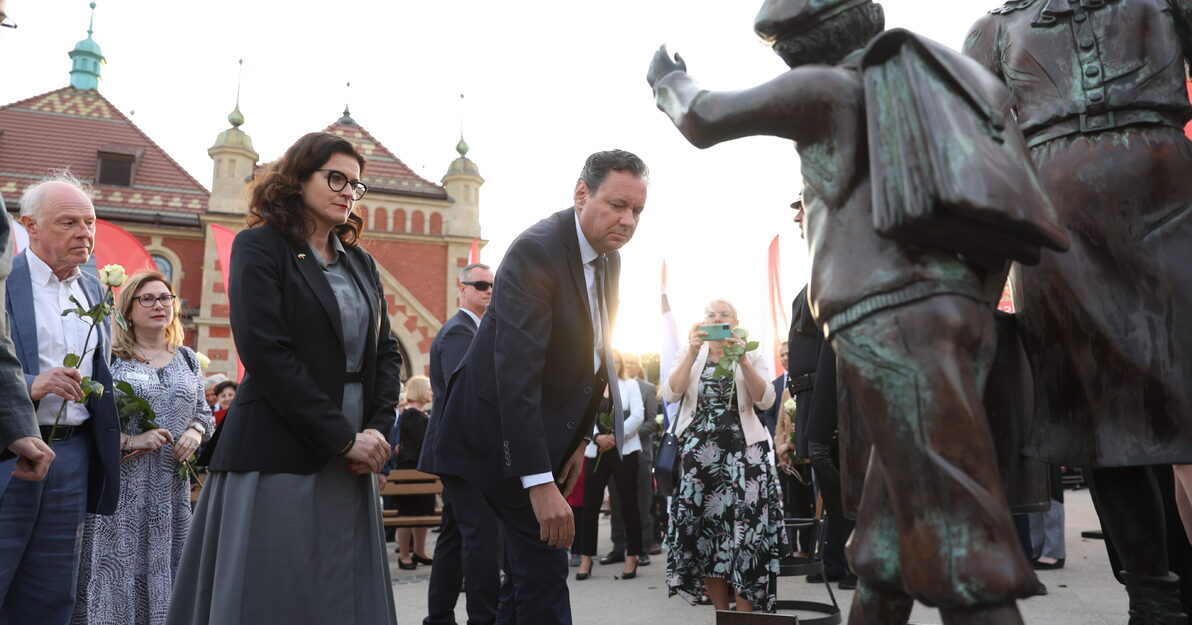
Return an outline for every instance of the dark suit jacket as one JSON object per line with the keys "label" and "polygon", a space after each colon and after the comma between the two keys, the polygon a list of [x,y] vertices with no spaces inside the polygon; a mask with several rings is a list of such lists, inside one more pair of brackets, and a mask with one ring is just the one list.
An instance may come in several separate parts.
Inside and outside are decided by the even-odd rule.
{"label": "dark suit jacket", "polygon": [[[220,426],[209,466],[216,471],[249,471],[314,474],[358,433],[341,412],[346,362],[341,318],[333,293],[314,254],[305,246],[293,247],[273,227],[261,226],[241,231],[234,240],[228,286],[231,325],[238,352],[246,372],[233,403]],[[378,429],[388,440],[400,392],[400,357],[390,325],[383,291],[373,258],[359,247],[346,247],[346,263],[369,302],[370,313],[364,361],[364,428]]]}
{"label": "dark suit jacket", "polygon": [[[464,360],[451,377],[434,443],[439,473],[458,476],[497,497],[508,499],[522,492],[518,477],[554,471],[555,475],[591,429],[606,380],[602,373],[593,373],[593,331],[573,209],[568,208],[537,223],[514,240],[497,271],[493,298]],[[608,254],[607,307],[614,314],[620,265],[618,253]]]}
{"label": "dark suit jacket", "polygon": [[[6,448],[18,438],[40,436],[34,412],[24,380],[21,363],[17,356],[9,333],[6,306],[0,306],[0,461],[12,456]],[[12,267],[10,224],[3,199],[0,195],[0,284],[6,280]],[[0,298],[5,292],[0,290]]]}
{"label": "dark suit jacket", "polygon": [[[462,361],[475,335],[477,327],[469,314],[460,310],[442,326],[431,345],[430,356],[430,378],[435,406],[432,412],[425,436],[425,442],[434,440],[435,432],[445,399],[448,378]],[[436,459],[432,445],[423,444],[418,468],[424,472],[436,473]]]}
{"label": "dark suit jacket", "polygon": [[808,411],[810,407],[810,392],[813,388],[808,385],[808,379],[813,386],[819,361],[819,354],[824,342],[818,325],[811,314],[807,297],[806,285],[796,297],[793,303],[792,322],[788,338],[788,385],[792,397],[796,398],[797,404],[794,424],[796,437],[796,454],[802,457],[808,457],[806,439]]}
{"label": "dark suit jacket", "polygon": [[[803,457],[810,457],[807,445],[808,439],[827,444],[837,424],[836,366],[834,353],[812,316],[807,299],[806,286],[793,301],[793,319],[788,339],[789,357],[788,384],[797,402],[795,427],[796,431],[796,452]],[[812,385],[805,384],[809,373]]]}
{"label": "dark suit jacket", "polygon": [[779,412],[782,403],[781,398],[785,387],[786,373],[776,377],[771,383],[774,389],[775,402],[768,408],[764,410],[757,410],[758,418],[767,429],[773,438],[777,424]]}
{"label": "dark suit jacket", "polygon": [[[103,385],[105,390],[102,396],[88,398],[86,406],[89,413],[94,444],[94,457],[99,461],[92,465],[88,478],[88,495],[87,512],[108,515],[115,511],[119,496],[120,435],[110,370],[108,364],[111,348],[110,324],[106,322],[97,327],[99,347],[92,352],[92,379]],[[31,279],[26,250],[13,259],[12,272],[6,284],[6,307],[10,324],[9,331],[23,370],[26,397],[34,379],[40,372],[37,331]],[[103,291],[97,278],[83,271],[80,283],[89,301],[83,303],[89,307],[100,301]]]}

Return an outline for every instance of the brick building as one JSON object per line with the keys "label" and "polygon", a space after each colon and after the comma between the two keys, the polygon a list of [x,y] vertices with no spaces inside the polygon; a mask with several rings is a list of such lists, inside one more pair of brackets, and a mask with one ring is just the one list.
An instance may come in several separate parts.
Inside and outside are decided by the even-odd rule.
{"label": "brick building", "polygon": [[[227,117],[231,127],[219,134],[208,152],[214,164],[210,192],[97,91],[104,57],[90,30],[69,54],[72,64],[70,86],[0,107],[0,192],[15,217],[23,190],[51,170],[65,168],[95,188],[92,197],[98,217],[126,229],[144,245],[161,271],[172,279],[182,299],[188,343],[212,359],[211,371],[235,375],[235,350],[228,321],[228,307],[211,225],[238,231],[246,225],[248,184],[261,165],[238,107]],[[479,238],[479,189],[483,182],[462,138],[457,147],[459,154],[438,185],[417,175],[346,112],[324,130],[350,139],[368,159],[365,177],[370,192],[355,208],[367,223],[362,245],[376,258],[389,305],[390,320],[405,357],[406,375],[427,373],[430,341],[458,302],[454,285],[461,267],[465,265],[473,238]],[[295,138],[307,129],[294,129]]]}

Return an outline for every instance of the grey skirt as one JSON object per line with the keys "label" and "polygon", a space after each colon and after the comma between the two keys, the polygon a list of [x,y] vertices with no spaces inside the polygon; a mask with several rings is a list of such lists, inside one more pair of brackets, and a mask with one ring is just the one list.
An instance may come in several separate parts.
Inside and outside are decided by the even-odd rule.
{"label": "grey skirt", "polygon": [[210,474],[194,515],[176,578],[167,622],[173,625],[322,625],[331,624],[396,625],[396,615],[374,475],[352,475],[344,459],[336,457],[315,475],[217,472]]}

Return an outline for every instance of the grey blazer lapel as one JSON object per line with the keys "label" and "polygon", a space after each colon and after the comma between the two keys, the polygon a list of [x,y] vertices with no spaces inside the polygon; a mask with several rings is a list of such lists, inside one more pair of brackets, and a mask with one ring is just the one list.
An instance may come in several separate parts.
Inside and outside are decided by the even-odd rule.
{"label": "grey blazer lapel", "polygon": [[[100,302],[106,294],[106,290],[95,277],[83,271],[79,279],[87,301],[85,305],[88,309]],[[107,335],[110,330],[110,318],[106,318],[103,322],[96,326],[96,332],[97,342],[96,355],[101,357],[105,363],[111,363],[111,342]]]}
{"label": "grey blazer lapel", "polygon": [[22,252],[13,259],[12,271],[7,282],[7,304],[10,313],[9,326],[15,349],[20,358],[25,373],[31,375],[40,374],[38,350],[38,341],[36,329],[36,315],[34,307],[31,279],[26,250]]}

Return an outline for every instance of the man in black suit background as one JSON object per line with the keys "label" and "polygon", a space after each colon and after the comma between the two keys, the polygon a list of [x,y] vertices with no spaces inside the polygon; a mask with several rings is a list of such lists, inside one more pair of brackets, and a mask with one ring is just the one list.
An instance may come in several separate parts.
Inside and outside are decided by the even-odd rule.
{"label": "man in black suit background", "polygon": [[[793,306],[793,319],[789,336],[789,371],[788,388],[796,399],[796,448],[798,456],[812,459],[814,484],[822,498],[827,520],[823,557],[823,574],[811,574],[806,578],[808,582],[821,583],[825,580],[839,582],[842,589],[856,589],[857,579],[849,567],[844,547],[854,527],[854,521],[844,517],[841,486],[839,448],[836,435],[838,421],[836,356],[811,314],[806,287],[796,296]],[[797,211],[794,219],[804,239],[804,209],[801,199],[791,205]]]}
{"label": "man in black suit background", "polygon": [[[566,579],[568,570],[566,551],[575,533],[572,511],[565,500],[582,469],[585,437],[591,431],[604,388],[612,379],[611,316],[616,307],[620,261],[617,250],[631,239],[645,205],[647,167],[636,155],[620,150],[594,153],[587,160],[574,189],[574,205],[538,222],[514,240],[499,268],[492,300],[463,363],[450,377],[435,439],[436,467],[447,487],[479,489],[501,522],[509,581],[501,588],[498,624],[565,625],[572,623]],[[614,412],[620,408],[619,394],[613,392]],[[617,450],[621,449],[622,433],[617,427]]]}
{"label": "man in black suit background", "polygon": [[[466,577],[468,625],[490,625],[495,622],[499,587],[497,544],[498,521],[478,491],[469,486],[457,491],[460,484],[456,482],[444,488],[441,532],[435,546],[427,597],[428,613],[422,625],[455,625],[455,609],[461,586]],[[459,277],[459,311],[442,326],[432,343],[430,354],[430,380],[434,399],[440,407],[446,394],[447,380],[461,362],[491,301],[494,276],[489,266],[477,263],[464,266]],[[436,473],[436,459],[432,446],[424,444],[419,470]],[[428,442],[434,439],[442,409],[437,407],[432,411],[425,438]]]}

